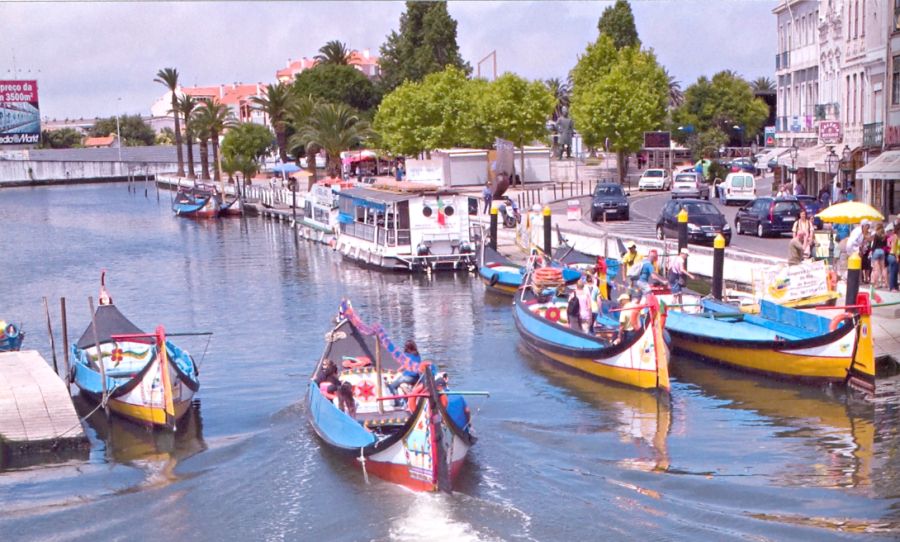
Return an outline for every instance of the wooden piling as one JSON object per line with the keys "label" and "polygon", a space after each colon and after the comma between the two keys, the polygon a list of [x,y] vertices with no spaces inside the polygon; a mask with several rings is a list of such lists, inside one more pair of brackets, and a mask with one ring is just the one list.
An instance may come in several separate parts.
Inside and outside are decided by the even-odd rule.
{"label": "wooden piling", "polygon": [[64,381],[68,384],[70,381],[70,377],[71,373],[69,355],[69,347],[67,329],[67,320],[66,301],[65,297],[61,297],[60,300],[61,322],[62,328],[62,334],[64,353],[63,360],[64,358],[65,370]]}
{"label": "wooden piling", "polygon": [[58,374],[58,366],[56,353],[55,348],[55,341],[52,329],[52,324],[49,312],[48,301],[45,295],[42,300],[45,311],[45,315],[51,348],[52,358],[54,370],[55,373]]}

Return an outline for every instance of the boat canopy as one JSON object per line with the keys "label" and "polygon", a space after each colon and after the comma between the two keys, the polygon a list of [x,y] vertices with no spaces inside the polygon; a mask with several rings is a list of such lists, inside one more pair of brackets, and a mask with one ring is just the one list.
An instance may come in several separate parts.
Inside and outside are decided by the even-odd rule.
{"label": "boat canopy", "polygon": [[115,306],[111,305],[99,305],[95,311],[96,331],[96,342],[93,327],[93,323],[89,324],[81,337],[77,343],[77,347],[81,349],[89,348],[95,346],[97,340],[101,344],[107,343],[113,341],[112,335],[143,334],[144,332],[125,317]]}

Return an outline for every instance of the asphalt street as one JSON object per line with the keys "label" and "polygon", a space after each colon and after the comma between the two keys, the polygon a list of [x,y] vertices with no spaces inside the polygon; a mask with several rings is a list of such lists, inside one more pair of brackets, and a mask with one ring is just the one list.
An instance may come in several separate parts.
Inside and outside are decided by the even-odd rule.
{"label": "asphalt street", "polygon": [[[652,193],[635,191],[631,197],[630,221],[612,221],[605,223],[598,223],[593,226],[599,229],[605,229],[611,233],[639,238],[655,238],[655,226],[662,208],[671,197],[671,191],[656,192]],[[731,247],[752,253],[786,258],[790,236],[758,238],[750,235],[738,235],[733,233]],[[757,196],[766,196],[771,194],[772,176],[757,177]],[[725,206],[714,200],[713,204],[723,212],[733,230],[735,216],[740,206]],[[589,223],[589,216],[584,219]]]}

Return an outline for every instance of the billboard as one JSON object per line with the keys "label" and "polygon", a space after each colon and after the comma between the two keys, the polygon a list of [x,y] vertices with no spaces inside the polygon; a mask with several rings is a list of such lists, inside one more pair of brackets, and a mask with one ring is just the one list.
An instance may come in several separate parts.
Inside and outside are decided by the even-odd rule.
{"label": "billboard", "polygon": [[652,132],[644,132],[644,142],[643,149],[649,149],[658,148],[669,149],[671,144],[670,137],[670,132],[662,131],[656,131]]}
{"label": "billboard", "polygon": [[40,118],[38,100],[37,84],[35,80],[0,80],[0,145],[37,145],[40,141]]}

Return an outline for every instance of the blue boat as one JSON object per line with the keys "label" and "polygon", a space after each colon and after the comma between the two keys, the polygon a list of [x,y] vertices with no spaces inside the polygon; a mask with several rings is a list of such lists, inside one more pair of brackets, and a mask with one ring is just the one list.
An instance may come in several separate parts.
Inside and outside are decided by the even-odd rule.
{"label": "blue boat", "polygon": [[21,324],[18,326],[12,323],[8,323],[4,320],[0,320],[0,352],[5,351],[18,351],[21,347],[25,334],[21,329]]}
{"label": "blue boat", "polygon": [[222,203],[218,193],[214,187],[210,187],[202,185],[186,189],[179,189],[172,204],[172,209],[176,216],[181,216],[193,218],[214,218],[218,217],[222,207]]}
{"label": "blue boat", "polygon": [[[513,295],[522,286],[527,266],[516,264],[498,252],[483,244],[481,251],[479,270],[479,275],[490,291],[509,295]],[[555,261],[551,263],[551,268],[559,270],[563,282],[570,284],[575,282],[582,276],[582,272]]]}

